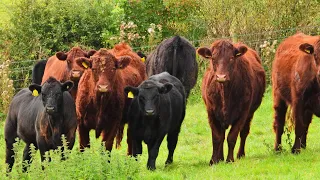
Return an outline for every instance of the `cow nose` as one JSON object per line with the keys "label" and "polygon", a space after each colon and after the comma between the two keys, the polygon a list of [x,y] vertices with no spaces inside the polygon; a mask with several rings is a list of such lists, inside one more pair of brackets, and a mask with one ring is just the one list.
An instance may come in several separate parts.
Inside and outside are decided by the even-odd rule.
{"label": "cow nose", "polygon": [[81,72],[77,70],[73,70],[71,73],[71,76],[74,78],[80,78],[81,73],[79,73]]}
{"label": "cow nose", "polygon": [[101,92],[107,92],[108,90],[108,85],[98,85],[98,90]]}
{"label": "cow nose", "polygon": [[154,115],[154,110],[152,109],[148,109],[150,110],[146,110],[146,115],[149,116]]}
{"label": "cow nose", "polygon": [[217,73],[216,77],[216,81],[222,83],[226,81],[226,75],[218,75]]}
{"label": "cow nose", "polygon": [[55,109],[54,107],[49,106],[47,107],[46,108],[46,112],[51,113],[53,113]]}

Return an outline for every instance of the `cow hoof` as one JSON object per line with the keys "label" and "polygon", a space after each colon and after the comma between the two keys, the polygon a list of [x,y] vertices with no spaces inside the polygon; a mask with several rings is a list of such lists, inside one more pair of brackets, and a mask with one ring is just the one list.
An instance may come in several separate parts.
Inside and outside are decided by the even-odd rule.
{"label": "cow hoof", "polygon": [[233,163],[234,161],[234,159],[227,159],[226,162],[229,163]]}
{"label": "cow hoof", "polygon": [[156,169],[156,167],[154,166],[147,166],[147,169],[151,171],[157,170]]}
{"label": "cow hoof", "polygon": [[301,150],[300,148],[292,148],[292,154],[300,154]]}
{"label": "cow hoof", "polygon": [[245,153],[238,153],[237,156],[238,159],[240,159],[245,157]]}
{"label": "cow hoof", "polygon": [[281,145],[279,145],[274,148],[275,152],[281,152],[283,150]]}
{"label": "cow hoof", "polygon": [[211,165],[215,164],[219,163],[219,161],[215,161],[211,159],[209,163],[209,166],[213,166]]}
{"label": "cow hoof", "polygon": [[172,159],[168,160],[170,159],[166,160],[165,164],[167,165],[172,164],[173,160]]}

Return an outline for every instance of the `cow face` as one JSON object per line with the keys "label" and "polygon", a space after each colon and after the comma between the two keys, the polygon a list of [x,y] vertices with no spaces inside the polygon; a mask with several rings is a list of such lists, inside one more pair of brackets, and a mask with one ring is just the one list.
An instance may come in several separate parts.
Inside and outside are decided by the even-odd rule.
{"label": "cow face", "polygon": [[119,70],[126,68],[129,64],[132,58],[128,56],[124,56],[118,59],[116,58],[110,53],[105,49],[101,49],[93,56],[90,59],[86,58],[79,58],[77,59],[77,63],[85,68],[91,69],[95,82],[96,86],[95,90],[100,93],[104,93],[111,92],[112,89],[114,84],[117,83],[116,74]]}
{"label": "cow face", "polygon": [[203,57],[211,60],[211,65],[212,69],[215,73],[215,78],[214,76],[215,81],[220,82],[218,83],[223,83],[230,80],[230,72],[231,74],[234,68],[234,62],[240,57],[244,54],[245,54],[247,50],[247,46],[240,46],[237,48],[230,42],[226,40],[220,40],[213,43],[211,49],[204,47],[199,48],[197,51],[198,54]]}
{"label": "cow face", "polygon": [[156,84],[154,82],[150,81],[146,80],[148,81],[143,82],[138,88],[130,86],[125,87],[125,93],[127,94],[131,92],[138,101],[140,112],[142,112],[145,116],[149,116],[150,117],[155,116],[158,114],[160,102],[160,98],[161,94],[165,94],[169,92],[172,88],[174,86],[170,83],[166,83],[162,85]]}
{"label": "cow face", "polygon": [[54,78],[50,77],[42,86],[35,84],[33,84],[29,86],[29,90],[34,94],[36,90],[36,94],[40,93],[41,95],[42,101],[46,111],[49,114],[54,114],[58,112],[59,112],[59,108],[61,108],[63,101],[63,92],[65,91],[69,91],[71,90],[73,86],[73,82],[71,81],[66,81],[66,82],[62,84]]}
{"label": "cow face", "polygon": [[56,56],[59,60],[68,62],[67,63],[67,67],[69,74],[70,80],[77,82],[80,78],[83,73],[84,69],[75,62],[75,59],[79,57],[88,57],[88,58],[93,55],[96,51],[94,50],[90,50],[88,53],[84,51],[79,47],[73,47],[68,53],[60,52],[56,53]]}

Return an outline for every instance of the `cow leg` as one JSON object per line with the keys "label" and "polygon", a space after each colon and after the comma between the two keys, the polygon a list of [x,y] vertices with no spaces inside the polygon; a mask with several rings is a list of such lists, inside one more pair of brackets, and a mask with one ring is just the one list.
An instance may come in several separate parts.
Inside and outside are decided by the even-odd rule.
{"label": "cow leg", "polygon": [[129,156],[133,155],[133,142],[132,137],[130,132],[131,130],[130,131],[130,127],[128,124],[127,133],[127,146],[128,144],[127,155]]}
{"label": "cow leg", "polygon": [[167,159],[165,163],[166,164],[171,164],[173,162],[173,158],[174,150],[175,150],[178,139],[179,134],[180,130],[180,126],[178,129],[172,132],[167,135],[167,143],[168,141],[167,147],[169,152],[168,155]]}
{"label": "cow leg", "polygon": [[107,151],[111,152],[113,147],[114,138],[116,137],[117,129],[118,128],[112,128],[111,130],[107,131],[108,130],[103,130],[102,133],[102,142],[106,143],[105,144],[105,147]]}
{"label": "cow leg", "polygon": [[237,156],[238,159],[240,159],[240,158],[245,156],[245,145],[246,139],[249,133],[250,129],[250,125],[253,115],[253,114],[248,117],[246,122],[244,126],[240,132],[240,138],[241,138],[239,150]]}
{"label": "cow leg", "polygon": [[[41,158],[41,162],[43,162],[45,159],[45,152],[49,151],[50,150],[44,138],[45,137],[38,137],[37,139],[37,143],[40,153]],[[48,160],[50,163],[51,159],[50,155],[49,154]],[[43,171],[44,170],[44,166],[42,166]]]}
{"label": "cow leg", "polygon": [[223,144],[225,137],[225,132],[222,128],[220,124],[216,120],[214,114],[209,111],[208,110],[209,123],[211,128],[212,138],[213,150],[211,159],[209,163],[210,166],[214,164],[220,162],[218,161],[223,161],[224,157],[223,156]]}
{"label": "cow leg", "polygon": [[302,137],[301,143],[301,147],[305,149],[306,147],[306,142],[308,130],[310,124],[312,120],[312,116],[313,114],[311,112],[307,111],[305,111],[303,119],[304,120],[305,128],[304,133]]}
{"label": "cow leg", "polygon": [[154,143],[150,144],[148,144],[148,157],[147,168],[150,170],[155,170],[156,168],[155,163],[156,165],[156,159],[158,155],[159,151],[159,148],[162,142],[165,135],[166,134],[160,134]]}
{"label": "cow leg", "polygon": [[88,128],[85,126],[81,124],[79,124],[79,128],[78,133],[79,131],[80,147],[80,151],[83,152],[85,148],[90,148],[90,143],[89,130],[90,132],[89,128]]}
{"label": "cow leg", "polygon": [[6,164],[8,164],[7,173],[11,172],[14,162],[15,159],[14,154],[13,145],[16,141],[17,136],[18,138],[16,125],[12,124],[13,121],[11,121],[7,120],[5,124],[5,133],[6,151]]}
{"label": "cow leg", "polygon": [[228,155],[226,161],[229,162],[234,162],[234,148],[236,144],[237,138],[239,134],[240,130],[241,129],[243,128],[245,124],[247,119],[248,119],[248,114],[243,114],[243,116],[238,119],[234,125],[233,124],[229,132],[227,140],[228,144]]}
{"label": "cow leg", "polygon": [[133,139],[132,142],[132,155],[135,157],[137,157],[137,155],[141,155],[142,153],[142,140],[137,139]]}
{"label": "cow leg", "polygon": [[303,105],[301,100],[299,100],[295,103],[292,103],[296,105],[293,108],[293,114],[295,122],[295,140],[294,144],[292,148],[292,153],[300,153],[301,149],[301,144],[302,138],[305,133],[306,128],[303,122],[303,114],[304,116],[303,109]]}
{"label": "cow leg", "polygon": [[[23,164],[22,169],[23,167],[22,171],[25,172],[26,172],[32,162],[30,148],[30,143],[26,144],[26,145],[23,152],[23,162],[27,164]],[[35,146],[36,150],[37,150],[36,144]]]}
{"label": "cow leg", "polygon": [[274,119],[273,128],[276,134],[276,140],[274,148],[276,152],[281,150],[281,138],[284,131],[285,118],[287,110],[287,106],[285,101],[284,101],[278,96],[274,95],[274,107],[273,105],[274,111]]}
{"label": "cow leg", "polygon": [[[70,150],[72,150],[73,147],[75,142],[75,134],[76,128],[73,129],[68,132],[67,132],[66,136],[66,140],[68,144],[67,143],[67,148]],[[64,146],[62,146],[62,149],[61,160],[65,160],[66,159]]]}

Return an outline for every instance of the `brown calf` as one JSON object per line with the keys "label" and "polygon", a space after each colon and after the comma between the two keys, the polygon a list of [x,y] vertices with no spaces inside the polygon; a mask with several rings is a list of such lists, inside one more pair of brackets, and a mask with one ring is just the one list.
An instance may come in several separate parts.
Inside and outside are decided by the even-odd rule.
{"label": "brown calf", "polygon": [[89,58],[82,57],[77,59],[76,61],[80,67],[80,65],[86,68],[79,82],[78,94],[76,100],[76,107],[80,140],[80,146],[81,150],[89,146],[89,132],[91,129],[95,129],[97,139],[102,133],[102,140],[105,144],[106,150],[112,151],[113,142],[122,120],[122,115],[125,104],[125,100],[124,87],[126,86],[124,77],[132,74],[126,74],[123,70],[127,68],[132,58],[128,56],[123,56],[118,59],[106,49],[101,49]]}
{"label": "brown calf", "polygon": [[84,71],[82,67],[78,66],[74,59],[78,58],[79,57],[89,57],[95,53],[95,50],[91,50],[87,52],[83,50],[79,47],[73,47],[70,51],[66,53],[62,52],[57,52],[56,55],[50,57],[47,62],[45,68],[45,69],[42,80],[42,84],[51,76],[55,78],[59,81],[64,82],[68,80],[72,80],[74,83],[74,87],[71,92],[72,97],[75,99],[77,91],[78,82],[83,72]]}
{"label": "brown calf", "polygon": [[284,40],[278,47],[272,68],[272,82],[274,109],[274,130],[276,134],[275,149],[277,151],[281,150],[281,139],[284,129],[285,119],[288,106],[289,104],[292,108],[292,116],[294,120],[295,128],[295,141],[292,149],[292,153],[299,153],[302,146],[305,149],[308,129],[312,119],[313,114],[319,115],[319,100],[318,100],[320,89],[319,79],[320,71],[320,36],[309,36],[302,33],[298,33]]}
{"label": "brown calf", "polygon": [[225,132],[228,127],[231,126],[231,128],[227,138],[228,146],[228,151],[227,162],[234,162],[234,148],[240,131],[241,140],[239,150],[237,156],[239,158],[245,155],[245,142],[250,129],[250,123],[254,113],[261,103],[265,88],[265,72],[260,62],[261,62],[256,52],[245,45],[240,43],[234,44],[227,40],[217,40],[212,44],[211,48],[207,48],[203,47],[198,49],[197,52],[201,56],[210,60],[210,66],[207,70],[203,78],[202,87],[202,96],[206,106],[210,125],[212,133],[213,153],[210,161],[210,165],[224,160],[223,151],[223,144],[225,137]]}

